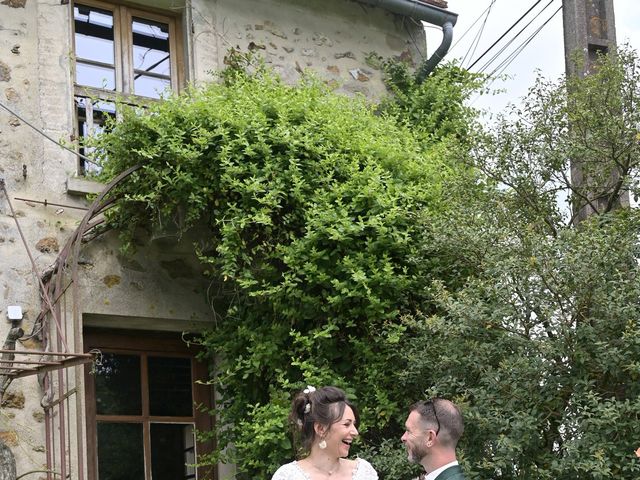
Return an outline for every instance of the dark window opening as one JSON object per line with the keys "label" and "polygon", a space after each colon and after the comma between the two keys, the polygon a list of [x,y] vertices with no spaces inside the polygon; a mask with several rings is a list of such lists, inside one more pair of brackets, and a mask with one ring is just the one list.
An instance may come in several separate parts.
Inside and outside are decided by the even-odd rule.
{"label": "dark window opening", "polygon": [[88,446],[90,480],[156,480],[213,479],[212,471],[196,466],[197,456],[210,450],[210,445],[196,442],[195,431],[212,429],[212,417],[194,406],[199,405],[209,409],[212,405],[209,389],[196,381],[206,379],[207,366],[197,362],[179,335],[164,335],[149,333],[149,338],[89,330],[85,335],[85,349],[98,349],[102,352],[95,366],[86,375]]}

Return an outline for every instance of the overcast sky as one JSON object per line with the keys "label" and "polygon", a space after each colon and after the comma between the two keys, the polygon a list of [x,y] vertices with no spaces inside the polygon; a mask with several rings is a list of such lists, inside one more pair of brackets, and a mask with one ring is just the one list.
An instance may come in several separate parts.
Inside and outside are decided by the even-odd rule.
{"label": "overcast sky", "polygon": [[[497,70],[514,77],[504,82],[495,81],[491,87],[507,89],[507,93],[492,97],[482,97],[475,102],[474,106],[488,109],[494,112],[501,111],[508,102],[517,102],[533,83],[538,68],[547,78],[557,78],[564,73],[564,52],[561,10],[551,17],[562,4],[562,0],[544,0],[479,62],[470,70],[477,71],[484,66],[486,74]],[[448,0],[449,10],[458,14],[458,20],[454,30],[453,45],[447,57],[464,60],[463,66],[468,67],[522,15],[535,4],[535,0],[494,0],[488,16],[487,11],[493,0]],[[616,33],[618,44],[628,41],[635,49],[640,49],[640,0],[614,0],[614,12],[616,20]],[[442,33],[433,28],[427,28],[429,55],[440,44]],[[528,21],[533,21],[504,52],[489,64],[485,65]],[[507,65],[508,57],[540,27],[549,21],[521,52]]]}

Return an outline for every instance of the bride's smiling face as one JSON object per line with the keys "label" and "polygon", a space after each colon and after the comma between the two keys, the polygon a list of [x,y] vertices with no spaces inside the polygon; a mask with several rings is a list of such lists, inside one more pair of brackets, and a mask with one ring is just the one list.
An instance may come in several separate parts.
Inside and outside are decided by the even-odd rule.
{"label": "bride's smiling face", "polygon": [[356,420],[353,410],[348,406],[345,407],[342,417],[331,425],[324,438],[327,444],[327,451],[330,451],[339,457],[344,457],[348,456],[350,447],[352,442],[358,435],[358,431],[356,427]]}

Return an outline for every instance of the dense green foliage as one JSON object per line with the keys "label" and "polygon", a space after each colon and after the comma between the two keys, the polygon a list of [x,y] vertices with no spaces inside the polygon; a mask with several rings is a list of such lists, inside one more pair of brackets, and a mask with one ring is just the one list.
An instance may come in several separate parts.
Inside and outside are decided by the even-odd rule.
{"label": "dense green foliage", "polygon": [[482,76],[468,72],[452,64],[436,69],[434,73],[423,82],[418,82],[414,73],[406,64],[401,62],[388,61],[383,64],[388,88],[391,95],[381,101],[380,110],[393,116],[399,122],[407,125],[426,141],[441,141],[447,138],[456,139],[455,148],[461,143],[466,146],[466,141],[472,138],[472,132],[478,112],[469,106],[467,101],[472,94],[487,93],[484,88],[484,80]]}
{"label": "dense green foliage", "polygon": [[[359,454],[371,460],[384,480],[413,477],[399,441],[408,404],[426,396],[443,395],[462,404],[467,426],[459,452],[469,479],[637,479],[640,466],[633,452],[639,447],[640,305],[639,212],[618,208],[621,191],[638,189],[640,65],[634,52],[620,51],[618,56],[603,60],[592,76],[555,82],[539,80],[524,103],[490,129],[480,130],[464,103],[479,81],[455,67],[443,67],[419,86],[403,66],[387,65],[392,96],[376,106],[335,95],[311,80],[290,87],[262,70],[250,76],[234,68],[220,82],[170,98],[143,114],[129,109],[100,141],[107,178],[137,163],[144,165],[123,188],[123,197],[108,220],[122,232],[123,244],[129,246],[136,231],[170,220],[184,232],[196,226],[204,233],[194,249],[208,270],[216,325],[201,341],[217,365],[213,381],[221,395],[219,447],[235,444],[226,454],[238,464],[242,478],[265,478],[295,454],[285,428],[291,394],[307,384],[335,384],[346,389],[363,411]],[[574,214],[587,204],[596,214],[577,225]],[[579,166],[582,183],[570,180],[570,165]]]}
{"label": "dense green foliage", "polygon": [[[403,352],[410,367],[398,379],[410,391],[428,387],[433,394],[455,398],[464,405],[467,427],[461,449],[470,478],[531,479],[637,478],[640,467],[633,452],[640,443],[640,436],[636,427],[640,413],[638,357],[640,359],[638,241],[639,215],[635,212],[612,213],[583,223],[579,228],[563,228],[557,236],[547,235],[530,223],[517,221],[502,198],[482,204],[467,203],[464,210],[432,224],[431,241],[443,241],[445,236],[456,236],[458,248],[451,264],[461,264],[460,257],[476,264],[476,273],[457,291],[435,284],[433,293],[443,313],[439,315],[415,315],[404,322],[418,334],[405,343]],[[470,209],[483,217],[476,224],[465,224]]]}
{"label": "dense green foliage", "polygon": [[[160,218],[174,222],[182,232],[194,227],[207,231],[195,248],[210,277],[216,327],[204,335],[201,342],[216,360],[215,386],[221,395],[219,445],[235,444],[231,457],[250,478],[264,478],[294,453],[286,434],[286,416],[292,393],[307,384],[336,384],[346,389],[361,406],[365,442],[375,445],[386,437],[397,435],[397,420],[408,404],[394,374],[403,368],[399,350],[406,328],[397,320],[402,312],[414,311],[423,294],[421,286],[430,281],[414,259],[420,239],[420,216],[444,209],[444,185],[462,174],[462,168],[454,167],[445,148],[454,136],[426,137],[392,115],[361,100],[336,95],[311,78],[289,87],[263,69],[251,75],[235,69],[225,73],[222,81],[168,99],[144,113],[126,108],[121,118],[100,141],[99,151],[104,154],[104,177],[110,177],[135,164],[143,165],[122,188],[124,198],[110,215],[110,224],[121,231],[124,246],[130,246],[136,230],[156,228]],[[440,99],[433,110],[461,101]]]}
{"label": "dense green foliage", "polygon": [[[410,367],[399,380],[409,391],[427,387],[431,393],[455,398],[464,405],[467,427],[462,446],[465,467],[471,479],[635,479],[640,475],[640,464],[634,452],[640,445],[639,418],[640,300],[640,212],[618,208],[622,185],[635,193],[640,149],[638,138],[640,85],[637,55],[622,50],[617,57],[603,58],[591,76],[551,82],[540,79],[520,109],[515,109],[477,140],[467,160],[478,168],[478,183],[486,186],[481,193],[452,195],[458,204],[430,221],[426,230],[423,257],[446,257],[452,267],[468,273],[463,286],[435,283],[431,290],[439,308],[437,315],[418,314],[406,319],[407,328],[418,332],[402,350]],[[595,214],[577,225],[573,214],[590,201]],[[568,174],[572,164],[582,167],[583,183],[572,181]]]}

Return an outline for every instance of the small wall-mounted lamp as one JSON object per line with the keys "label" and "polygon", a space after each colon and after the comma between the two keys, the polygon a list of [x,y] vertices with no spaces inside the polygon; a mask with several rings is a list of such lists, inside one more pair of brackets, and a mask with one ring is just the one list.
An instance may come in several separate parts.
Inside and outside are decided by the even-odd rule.
{"label": "small wall-mounted lamp", "polygon": [[22,309],[20,306],[8,306],[7,309],[7,315],[9,320],[12,321],[18,321],[22,320],[23,316]]}

